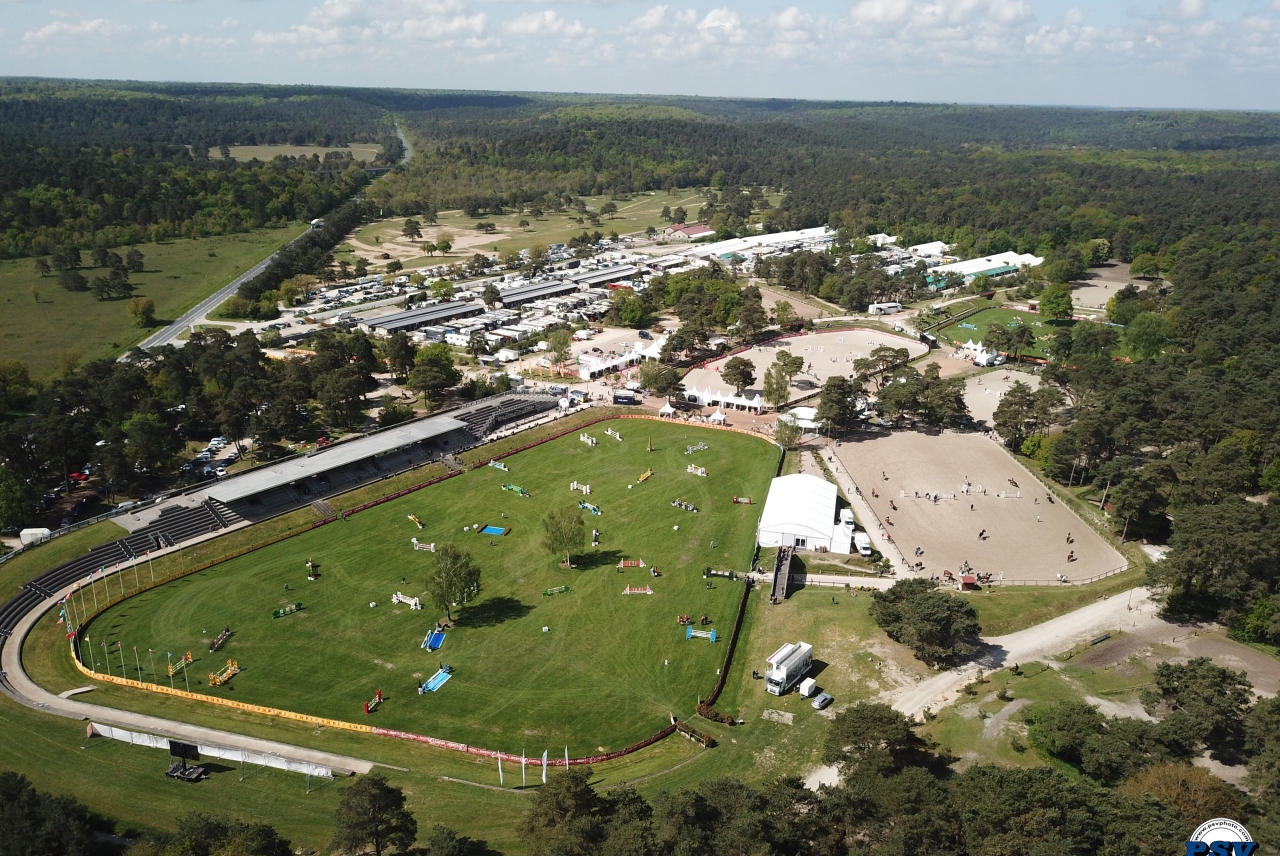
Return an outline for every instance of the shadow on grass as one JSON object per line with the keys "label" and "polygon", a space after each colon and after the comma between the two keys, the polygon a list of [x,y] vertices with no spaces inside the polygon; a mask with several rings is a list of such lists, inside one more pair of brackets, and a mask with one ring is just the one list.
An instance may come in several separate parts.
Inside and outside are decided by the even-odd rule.
{"label": "shadow on grass", "polygon": [[575,569],[583,571],[604,567],[616,567],[620,561],[624,558],[621,552],[616,550],[595,550],[595,551],[574,557],[578,560],[574,565]]}
{"label": "shadow on grass", "polygon": [[489,627],[511,620],[522,618],[532,611],[533,607],[510,597],[503,596],[491,599],[474,606],[470,606],[463,610],[456,620],[457,627]]}

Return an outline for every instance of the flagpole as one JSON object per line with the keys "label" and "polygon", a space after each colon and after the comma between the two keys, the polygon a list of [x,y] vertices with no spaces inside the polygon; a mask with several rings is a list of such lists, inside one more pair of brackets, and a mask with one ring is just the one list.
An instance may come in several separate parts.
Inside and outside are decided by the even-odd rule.
{"label": "flagpole", "polygon": [[150,551],[148,551],[147,556],[153,584],[155,583],[154,570],[153,562],[152,561]]}
{"label": "flagpole", "polygon": [[154,649],[149,649],[149,654],[151,669],[152,671],[153,683],[157,683],[157,678],[154,667]]}
{"label": "flagpole", "polygon": [[83,665],[83,654],[85,646],[85,639],[82,637],[80,641],[80,651],[81,661]]}
{"label": "flagpole", "polygon": [[104,658],[108,672],[109,676],[111,676],[110,668],[109,657],[107,653],[107,646],[104,640],[101,644],[104,650]]}
{"label": "flagpole", "polygon": [[567,773],[569,766],[569,755],[567,745],[565,748],[565,769]]}
{"label": "flagpole", "polygon": [[117,644],[118,653],[121,657],[122,669],[122,677],[127,679],[127,669],[123,655],[122,644],[119,640]]}
{"label": "flagpole", "polygon": [[497,760],[498,769],[500,781],[500,786],[504,786],[504,780],[501,761],[502,761],[501,755],[499,753]]}
{"label": "flagpole", "polygon": [[93,592],[94,598],[94,611],[96,612],[98,609],[98,605],[96,593],[96,585],[91,573],[89,578]]}
{"label": "flagpole", "polygon": [[133,567],[135,571],[135,584],[137,589],[141,589],[140,581],[138,573],[138,569],[136,561]]}
{"label": "flagpole", "polygon": [[524,750],[522,748],[521,764],[522,784],[522,788],[527,787],[526,766],[526,759]]}
{"label": "flagpole", "polygon": [[172,652],[167,652],[168,664],[168,675],[170,679],[171,689],[173,689],[172,660],[171,662]]}
{"label": "flagpole", "polygon": [[184,655],[184,665],[182,670],[184,677],[184,681],[188,694],[190,691],[189,684],[188,667],[189,663],[187,663]]}
{"label": "flagpole", "polygon": [[142,683],[142,674],[140,666],[140,662],[138,653],[137,646],[134,646],[133,648],[135,655],[135,661],[138,673],[139,679],[139,683]]}
{"label": "flagpole", "polygon": [[545,784],[546,782],[547,768],[547,762],[548,750],[544,750],[542,758],[542,783]]}

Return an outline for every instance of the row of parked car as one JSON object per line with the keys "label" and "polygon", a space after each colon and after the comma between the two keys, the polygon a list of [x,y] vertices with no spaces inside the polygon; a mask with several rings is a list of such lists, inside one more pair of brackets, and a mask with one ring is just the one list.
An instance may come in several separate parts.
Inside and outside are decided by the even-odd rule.
{"label": "row of parked car", "polygon": [[227,475],[227,467],[239,460],[239,453],[233,450],[229,451],[224,458],[217,458],[229,444],[225,437],[215,437],[209,443],[207,447],[196,455],[191,462],[182,465],[179,469],[181,473],[185,474],[198,472],[201,476],[222,478]]}

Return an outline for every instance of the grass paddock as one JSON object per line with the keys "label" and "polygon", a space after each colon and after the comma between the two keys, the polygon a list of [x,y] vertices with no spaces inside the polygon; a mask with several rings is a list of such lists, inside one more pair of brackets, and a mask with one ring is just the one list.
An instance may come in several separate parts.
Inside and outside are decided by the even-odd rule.
{"label": "grass paddock", "polygon": [[[507,751],[568,746],[575,756],[622,748],[662,728],[669,712],[686,717],[715,683],[727,641],[686,640],[676,615],[708,615],[722,635],[730,632],[742,585],[719,579],[707,589],[703,567],[748,570],[760,506],[734,506],[731,496],[764,492],[778,462],[774,446],[751,436],[663,423],[617,420],[585,429],[600,441],[594,449],[579,441],[577,432],[506,459],[510,473],[486,467],[131,598],[100,616],[86,630],[95,643],[194,655],[191,689],[252,703],[415,732]],[[430,654],[419,646],[441,613],[430,606],[424,588],[435,554],[411,549],[411,536],[425,543],[453,543],[469,551],[482,568],[482,596],[460,610],[442,651]],[[585,515],[589,527],[601,530],[600,547],[586,549],[567,570],[542,547],[541,520],[549,509],[585,498],[568,488],[572,480],[589,483],[602,516]],[[415,688],[444,662],[452,664],[456,674],[438,693],[419,695]],[[231,658],[243,671],[222,688],[207,687],[207,675]],[[220,653],[208,654],[208,642],[226,625],[235,633]],[[380,688],[387,701],[372,717],[363,717],[361,705]],[[394,591],[424,599],[421,612],[390,603]],[[507,536],[477,535],[462,528],[479,524],[511,528]],[[272,620],[271,611],[299,599],[305,606],[301,613]],[[615,570],[622,559],[643,559],[649,567]],[[690,460],[708,469],[708,479],[684,472]],[[628,586],[652,586],[654,595],[622,595]],[[317,562],[320,580],[306,581],[306,559]],[[696,514],[669,505],[677,497],[698,505]],[[531,499],[500,489],[505,482],[524,486]],[[685,456],[685,446],[701,441],[711,448]],[[545,598],[542,591],[565,584],[571,591]],[[604,433],[612,426],[626,439],[620,443]],[[651,466],[656,474],[641,484],[636,478]],[[406,518],[418,514],[423,530]]]}

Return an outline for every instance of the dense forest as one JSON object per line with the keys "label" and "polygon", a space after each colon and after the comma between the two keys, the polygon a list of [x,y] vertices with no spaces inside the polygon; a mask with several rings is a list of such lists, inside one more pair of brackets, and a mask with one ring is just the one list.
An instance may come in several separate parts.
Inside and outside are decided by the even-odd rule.
{"label": "dense forest", "polygon": [[398,162],[403,151],[390,111],[350,91],[184,85],[84,83],[9,79],[0,83],[0,257],[43,255],[60,246],[111,247],[178,236],[190,237],[235,232],[270,224],[319,217],[357,191],[367,181],[364,171],[345,153],[336,151],[312,158],[278,158],[268,163],[229,160],[227,147],[235,145],[306,144],[341,147],[354,142],[379,142],[384,150],[371,166]]}

